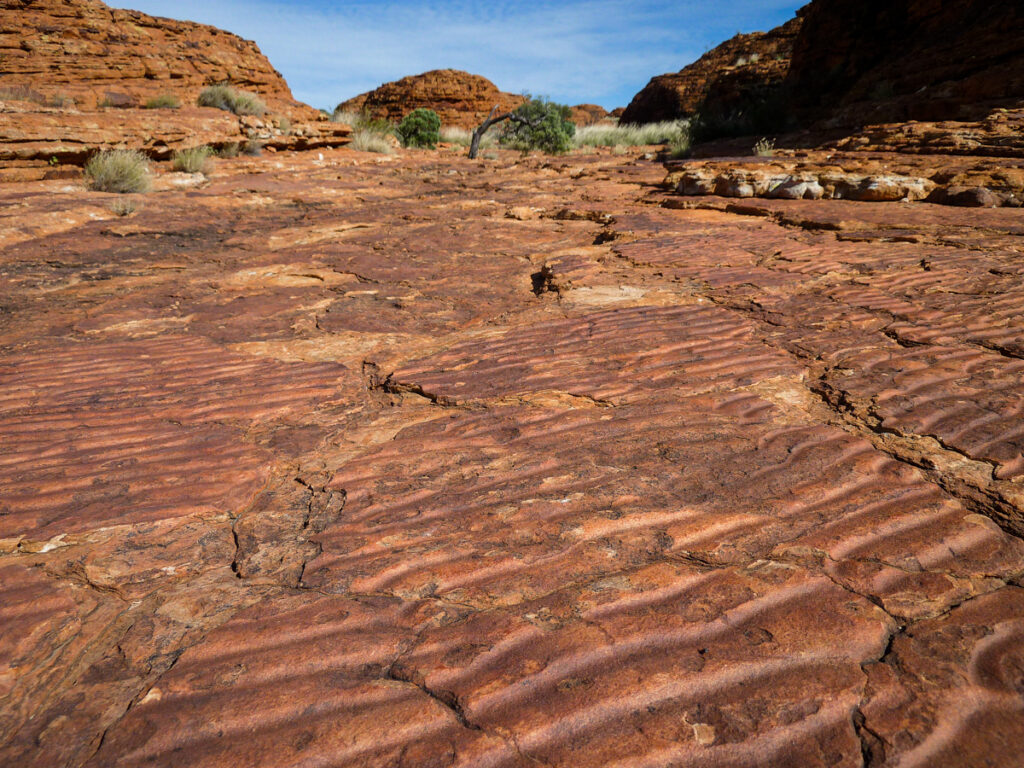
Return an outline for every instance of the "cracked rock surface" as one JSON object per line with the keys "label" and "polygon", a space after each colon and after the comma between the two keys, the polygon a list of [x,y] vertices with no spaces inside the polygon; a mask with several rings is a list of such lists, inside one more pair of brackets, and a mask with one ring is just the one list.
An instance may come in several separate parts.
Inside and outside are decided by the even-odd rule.
{"label": "cracked rock surface", "polygon": [[130,217],[111,214],[109,196],[56,180],[0,186],[0,764],[31,767],[326,766],[1018,766],[1024,709],[1024,232],[1019,210],[842,200],[684,197],[661,186],[665,170],[636,151],[543,158],[507,153],[476,163],[447,153],[407,152],[391,159],[334,148],[315,153],[220,161],[207,184],[154,191]]}

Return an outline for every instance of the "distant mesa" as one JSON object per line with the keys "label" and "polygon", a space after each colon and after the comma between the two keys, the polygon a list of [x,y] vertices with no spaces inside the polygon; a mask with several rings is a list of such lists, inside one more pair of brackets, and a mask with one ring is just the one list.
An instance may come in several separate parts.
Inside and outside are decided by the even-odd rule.
{"label": "distant mesa", "polygon": [[[513,110],[524,101],[524,96],[501,91],[493,82],[482,76],[455,69],[439,69],[405,77],[399,80],[386,83],[375,89],[339,103],[335,111],[366,113],[373,118],[397,122],[416,108],[429,108],[436,112],[445,126],[473,128],[479,125],[496,105],[501,112]],[[583,104],[573,107],[573,121],[578,125],[589,125],[606,117],[608,113],[599,105]]]}

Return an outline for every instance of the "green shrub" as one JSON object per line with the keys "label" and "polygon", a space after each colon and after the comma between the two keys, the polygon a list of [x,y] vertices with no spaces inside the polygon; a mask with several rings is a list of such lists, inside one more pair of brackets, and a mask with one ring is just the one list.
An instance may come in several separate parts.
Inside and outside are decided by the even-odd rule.
{"label": "green shrub", "polygon": [[570,107],[545,100],[531,98],[514,111],[514,118],[505,122],[500,139],[501,143],[523,151],[538,150],[551,154],[562,154],[572,149],[575,126],[570,120],[572,112]]}
{"label": "green shrub", "polygon": [[396,129],[396,134],[405,147],[420,147],[434,149],[440,138],[439,134],[441,124],[439,116],[432,109],[419,108],[404,117]]}
{"label": "green shrub", "polygon": [[216,150],[216,156],[223,158],[234,158],[239,155],[240,147],[239,143],[229,143],[222,146],[220,149]]}
{"label": "green shrub", "polygon": [[349,147],[353,149],[360,151],[381,153],[382,154],[393,154],[394,150],[392,145],[385,136],[373,131],[365,129],[354,130]]}
{"label": "green shrub", "polygon": [[264,102],[256,95],[237,90],[227,85],[214,85],[203,89],[197,100],[198,105],[220,109],[231,112],[237,115],[247,115],[264,116],[267,112],[267,108]]}
{"label": "green shrub", "polygon": [[87,183],[90,188],[97,191],[120,193],[139,193],[149,191],[151,184],[149,163],[144,154],[134,150],[123,150],[119,149],[100,152],[92,156],[86,164],[84,171]]}
{"label": "green shrub", "polygon": [[180,101],[176,95],[168,93],[164,93],[148,100],[143,106],[148,109],[158,109],[162,108],[171,109],[176,109],[180,108]]}
{"label": "green shrub", "polygon": [[278,118],[277,123],[278,127],[282,134],[286,135],[290,134],[292,126],[290,119],[286,116],[282,116]]}
{"label": "green shrub", "polygon": [[172,156],[171,163],[173,170],[190,173],[198,173],[205,172],[209,169],[210,159],[214,152],[209,146],[198,146],[176,151]]}
{"label": "green shrub", "polygon": [[263,146],[258,140],[250,139],[243,144],[241,148],[242,153],[248,156],[260,156],[262,153]]}

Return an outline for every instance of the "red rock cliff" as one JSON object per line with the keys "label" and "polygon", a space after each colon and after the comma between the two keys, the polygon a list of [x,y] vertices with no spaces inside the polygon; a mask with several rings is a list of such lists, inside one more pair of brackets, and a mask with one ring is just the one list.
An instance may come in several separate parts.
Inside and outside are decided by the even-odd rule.
{"label": "red rock cliff", "polygon": [[676,73],[665,74],[655,77],[635,96],[622,115],[621,123],[648,123],[690,116],[696,111],[710,91],[719,81],[727,80],[730,88],[757,83],[765,85],[781,82],[788,70],[793,46],[802,23],[799,17],[771,31],[737,35],[707,53],[695,62]]}
{"label": "red rock cliff", "polygon": [[789,81],[796,104],[814,116],[828,116],[837,125],[902,120],[978,119],[988,113],[991,107],[1024,99],[1024,6],[1019,2],[992,2],[988,0],[894,0],[882,3],[859,0],[816,0],[799,12],[805,21],[794,48]]}

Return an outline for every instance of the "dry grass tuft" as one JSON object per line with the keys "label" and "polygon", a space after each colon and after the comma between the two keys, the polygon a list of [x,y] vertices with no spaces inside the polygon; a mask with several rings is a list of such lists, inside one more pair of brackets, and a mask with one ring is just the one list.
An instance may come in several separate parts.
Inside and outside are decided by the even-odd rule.
{"label": "dry grass tuft", "polygon": [[129,216],[141,207],[138,202],[130,198],[120,198],[112,201],[109,207],[112,212],[116,215],[122,217]]}
{"label": "dry grass tuft", "polygon": [[208,146],[197,146],[174,152],[171,160],[172,170],[190,173],[207,173],[211,167],[210,158],[214,155],[214,151]]}
{"label": "dry grass tuft", "polygon": [[180,108],[180,101],[176,95],[169,93],[165,93],[157,96],[146,101],[144,107],[147,109],[176,109]]}
{"label": "dry grass tuft", "polygon": [[634,124],[614,124],[602,123],[578,128],[575,135],[574,142],[577,147],[592,146],[641,146],[665,144],[673,144],[689,134],[687,121],[681,120],[638,125]]}
{"label": "dry grass tuft", "polygon": [[90,158],[84,169],[87,184],[92,190],[124,194],[147,192],[151,187],[151,179],[148,158],[140,152],[133,150],[116,149],[97,153]]}
{"label": "dry grass tuft", "polygon": [[366,152],[372,152],[390,155],[394,153],[394,147],[384,135],[368,129],[360,129],[354,131],[349,146],[353,149]]}
{"label": "dry grass tuft", "polygon": [[263,117],[267,112],[267,105],[256,95],[241,91],[226,85],[214,85],[206,88],[201,92],[197,100],[198,105],[220,109],[231,112],[237,115],[253,115]]}
{"label": "dry grass tuft", "polygon": [[762,138],[756,142],[753,149],[755,155],[765,157],[770,157],[774,155],[775,145],[775,140],[773,139]]}

